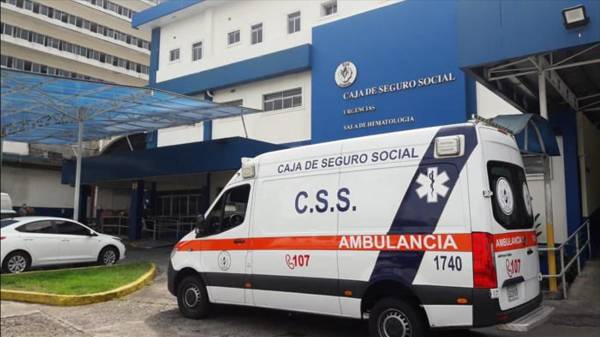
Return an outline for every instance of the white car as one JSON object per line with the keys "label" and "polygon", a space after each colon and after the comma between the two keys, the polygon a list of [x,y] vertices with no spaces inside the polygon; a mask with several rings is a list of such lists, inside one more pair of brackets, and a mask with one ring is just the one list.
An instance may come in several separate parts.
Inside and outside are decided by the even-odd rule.
{"label": "white car", "polygon": [[3,272],[16,273],[26,271],[31,267],[92,262],[96,262],[106,265],[111,265],[116,263],[121,259],[125,258],[126,248],[119,238],[99,233],[80,223],[69,219],[53,217],[37,217],[31,216],[2,219],[0,229],[0,259]]}

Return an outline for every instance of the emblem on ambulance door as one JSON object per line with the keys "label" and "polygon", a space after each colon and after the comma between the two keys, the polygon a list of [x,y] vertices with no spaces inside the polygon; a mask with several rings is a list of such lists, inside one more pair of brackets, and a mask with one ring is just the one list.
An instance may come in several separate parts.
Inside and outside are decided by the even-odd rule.
{"label": "emblem on ambulance door", "polygon": [[427,175],[421,172],[416,181],[420,186],[416,190],[416,192],[421,199],[426,197],[427,203],[438,203],[438,196],[445,197],[450,189],[444,184],[450,179],[445,171],[440,172],[438,175],[438,167],[429,167],[427,170]]}
{"label": "emblem on ambulance door", "polygon": [[223,271],[226,271],[230,269],[231,263],[231,257],[228,251],[221,251],[218,256],[218,264],[219,268]]}
{"label": "emblem on ambulance door", "polygon": [[343,88],[347,87],[351,85],[355,82],[357,75],[357,68],[353,63],[349,61],[345,61],[338,65],[336,69],[334,77],[336,83],[339,87]]}
{"label": "emblem on ambulance door", "polygon": [[498,206],[505,215],[509,216],[513,213],[514,205],[514,201],[513,192],[510,184],[508,180],[504,177],[500,177],[496,183],[496,198]]}

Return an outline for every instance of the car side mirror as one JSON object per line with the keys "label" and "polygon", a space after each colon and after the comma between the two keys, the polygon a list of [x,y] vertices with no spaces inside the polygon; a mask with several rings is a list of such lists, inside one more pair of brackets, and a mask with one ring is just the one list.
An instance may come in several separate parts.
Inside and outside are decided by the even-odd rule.
{"label": "car side mirror", "polygon": [[205,222],[206,224],[205,218],[203,214],[199,214],[196,219],[196,221],[194,229],[196,236],[197,237],[202,234],[202,232],[204,228]]}
{"label": "car side mirror", "polygon": [[88,234],[90,236],[95,237],[93,236],[98,236],[98,234],[92,230],[90,230]]}

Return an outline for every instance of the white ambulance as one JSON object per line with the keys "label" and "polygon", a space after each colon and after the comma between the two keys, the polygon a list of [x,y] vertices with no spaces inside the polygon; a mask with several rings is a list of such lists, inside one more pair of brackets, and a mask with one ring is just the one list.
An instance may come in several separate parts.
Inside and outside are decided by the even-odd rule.
{"label": "white ambulance", "polygon": [[210,303],[235,304],[364,319],[368,318],[371,336],[422,337],[429,328],[470,328],[509,322],[537,308],[541,301],[539,265],[531,202],[520,153],[513,136],[504,130],[477,121],[462,124],[391,133],[306,146],[267,153],[245,161],[209,209],[196,229],[177,243],[172,253],[168,274],[169,291],[177,297],[181,314],[191,318],[203,318],[210,312]]}

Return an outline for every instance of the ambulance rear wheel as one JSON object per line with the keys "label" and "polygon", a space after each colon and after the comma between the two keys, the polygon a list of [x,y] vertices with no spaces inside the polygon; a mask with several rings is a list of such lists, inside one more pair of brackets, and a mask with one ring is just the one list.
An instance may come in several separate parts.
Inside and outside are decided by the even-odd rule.
{"label": "ambulance rear wheel", "polygon": [[425,336],[427,331],[423,316],[415,305],[411,303],[403,301],[397,298],[388,297],[380,300],[375,304],[370,313],[369,328],[371,337],[421,337]]}
{"label": "ambulance rear wheel", "polygon": [[177,293],[177,300],[179,309],[184,317],[195,319],[200,319],[207,316],[209,309],[209,303],[206,288],[200,279],[194,276],[188,276],[180,282]]}

